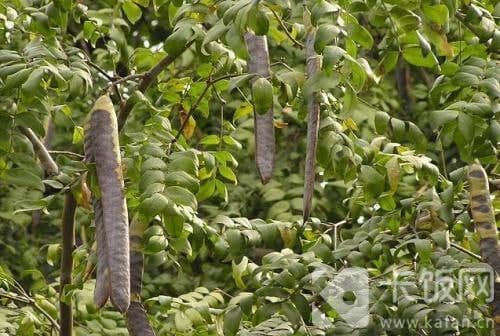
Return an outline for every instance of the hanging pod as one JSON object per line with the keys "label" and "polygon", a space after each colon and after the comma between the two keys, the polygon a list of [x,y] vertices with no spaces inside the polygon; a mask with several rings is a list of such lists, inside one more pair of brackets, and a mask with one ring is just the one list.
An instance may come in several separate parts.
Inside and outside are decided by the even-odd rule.
{"label": "hanging pod", "polygon": [[123,313],[128,309],[130,302],[129,232],[128,215],[124,191],[124,183],[122,173],[117,124],[115,111],[109,96],[104,95],[97,100],[88,117],[85,127],[85,159],[87,163],[94,163],[97,177],[97,183],[99,187],[99,195],[94,194],[93,204],[95,216],[97,251],[97,272],[94,299],[97,306],[102,307],[109,297],[115,307]]}
{"label": "hanging pod", "polygon": [[257,36],[251,33],[245,33],[245,40],[249,56],[248,62],[248,72],[262,77],[252,81],[252,86],[253,102],[255,111],[254,115],[255,129],[255,138],[256,148],[255,159],[259,175],[263,184],[266,184],[271,178],[275,162],[275,141],[273,111],[272,101],[273,97],[272,92],[272,86],[266,78],[270,77],[270,70],[268,46],[266,36]]}
{"label": "hanging pod", "polygon": [[473,219],[475,227],[480,239],[480,251],[482,259],[491,266],[495,274],[494,295],[494,299],[491,305],[494,315],[496,335],[500,335],[500,282],[499,278],[500,274],[500,247],[498,239],[498,231],[495,219],[494,212],[490,195],[488,179],[486,172],[480,164],[477,162],[469,166],[468,174],[470,201],[470,209]]}

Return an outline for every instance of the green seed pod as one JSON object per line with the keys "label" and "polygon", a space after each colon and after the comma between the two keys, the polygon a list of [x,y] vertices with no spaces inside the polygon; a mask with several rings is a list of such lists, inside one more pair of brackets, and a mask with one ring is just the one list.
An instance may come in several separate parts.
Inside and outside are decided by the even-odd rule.
{"label": "green seed pod", "polygon": [[273,88],[271,83],[265,78],[262,77],[254,81],[252,85],[252,97],[255,110],[258,114],[264,114],[268,112],[273,106]]}

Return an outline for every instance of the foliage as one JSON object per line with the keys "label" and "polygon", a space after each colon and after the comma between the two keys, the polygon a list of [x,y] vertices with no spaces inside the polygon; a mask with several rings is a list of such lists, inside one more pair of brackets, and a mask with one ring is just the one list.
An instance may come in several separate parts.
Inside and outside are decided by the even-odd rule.
{"label": "foliage", "polygon": [[[498,58],[500,47],[500,5],[493,1],[325,0],[288,1],[210,0],[104,0],[90,1],[8,0],[0,3],[0,311],[0,335],[50,335],[56,331],[59,299],[73,302],[76,335],[128,335],[124,317],[109,305],[97,310],[93,302],[95,251],[95,227],[88,194],[99,194],[94,167],[83,162],[84,121],[96,99],[106,91],[112,97],[118,116],[125,191],[129,216],[149,225],[141,241],[145,258],[142,297],[150,324],[158,335],[455,335],[491,335],[491,326],[484,323],[491,315],[485,297],[469,295],[459,302],[427,302],[420,278],[426,270],[446,270],[457,286],[461,268],[485,266],[473,255],[481,250],[469,210],[467,166],[477,158],[493,181],[498,182],[497,150],[500,139],[500,70]],[[320,295],[325,281],[315,281],[313,273],[327,269],[331,276],[352,265],[368,269],[370,280],[370,326],[354,331]],[[306,145],[307,98],[313,92],[321,105],[312,216],[307,223],[302,222]],[[270,183],[261,184],[255,168],[254,105],[257,111],[273,110],[277,158]],[[65,192],[72,192],[78,204],[72,285],[59,289],[59,262],[63,200]],[[244,33],[267,37],[272,74],[266,79],[249,74]],[[43,141],[61,171],[56,175],[47,174],[37,160],[37,151],[22,129],[30,128]],[[309,29],[315,30],[314,51],[322,57],[322,69],[312,76],[306,76],[305,39]],[[393,275],[413,285],[393,302]],[[385,326],[384,320],[414,318],[423,324],[413,327]],[[313,305],[332,322],[323,328],[312,322]],[[498,214],[498,192],[492,202]],[[422,323],[445,320],[466,323]]]}

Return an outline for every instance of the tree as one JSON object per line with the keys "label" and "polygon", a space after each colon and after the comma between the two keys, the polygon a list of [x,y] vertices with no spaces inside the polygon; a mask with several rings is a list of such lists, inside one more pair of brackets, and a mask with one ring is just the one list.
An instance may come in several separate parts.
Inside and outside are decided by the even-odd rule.
{"label": "tree", "polygon": [[[407,1],[371,0],[252,1],[106,0],[88,1],[8,0],[0,4],[0,303],[0,333],[22,335],[237,335],[493,335],[500,322],[498,270],[500,255],[495,219],[498,210],[499,81],[500,5],[492,1]],[[336,283],[342,291],[332,291]]]}

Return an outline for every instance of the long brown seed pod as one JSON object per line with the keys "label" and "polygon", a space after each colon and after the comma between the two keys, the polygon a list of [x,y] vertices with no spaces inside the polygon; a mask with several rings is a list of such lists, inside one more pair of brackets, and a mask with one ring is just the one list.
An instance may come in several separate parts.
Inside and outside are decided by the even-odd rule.
{"label": "long brown seed pod", "polygon": [[126,313],[127,327],[131,336],[154,336],[155,334],[149,323],[144,307],[142,304],[140,295],[142,286],[142,281],[144,262],[144,256],[142,252],[142,246],[143,234],[147,227],[147,223],[141,222],[138,218],[134,218],[131,222],[130,231],[130,264],[131,280],[130,284],[131,292],[131,303],[129,308]]}
{"label": "long brown seed pod", "polygon": [[[270,180],[275,162],[275,140],[274,131],[273,110],[271,107],[266,113],[260,114],[254,111],[255,135],[256,150],[255,157],[258,172],[260,176],[262,183],[265,184]],[[270,68],[268,46],[266,36],[257,36],[251,33],[245,33],[245,39],[249,56],[248,63],[248,73],[257,74],[265,78],[270,77]]]}
{"label": "long brown seed pod", "polygon": [[491,266],[496,274],[494,297],[495,298],[491,305],[494,312],[496,329],[496,334],[500,336],[500,282],[498,277],[500,274],[500,247],[498,239],[498,233],[491,199],[490,197],[488,179],[486,172],[479,163],[475,163],[469,166],[468,177],[470,188],[470,208],[476,229],[480,238],[480,250],[482,259]]}
{"label": "long brown seed pod", "polygon": [[[124,183],[121,168],[121,161],[119,147],[117,122],[114,108],[109,96],[105,95],[97,100],[89,116],[85,129],[85,153],[87,161],[95,163],[98,183],[101,196],[94,204],[94,208],[96,215],[96,224],[98,259],[95,299],[97,305],[102,306],[106,301],[108,294],[115,308],[124,313],[128,308],[130,303],[130,278],[128,216],[124,191]],[[102,212],[102,219],[99,217]]]}
{"label": "long brown seed pod", "polygon": [[[308,122],[307,135],[307,146],[305,166],[304,190],[303,209],[303,219],[304,223],[308,220],[311,212],[315,178],[316,155],[319,124],[320,108],[316,93],[314,91],[309,97],[305,97],[307,101]],[[321,65],[321,59],[316,53],[314,47],[315,35],[315,31],[312,26],[306,36],[306,70],[308,78],[310,78],[320,71]]]}

